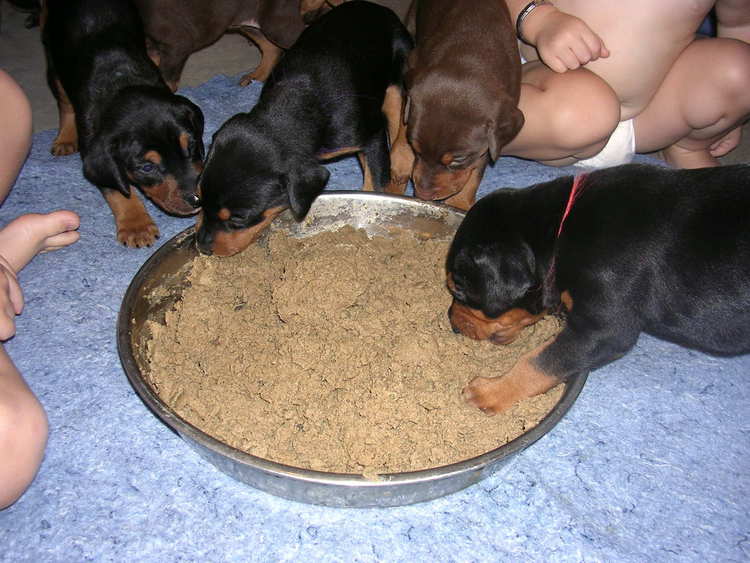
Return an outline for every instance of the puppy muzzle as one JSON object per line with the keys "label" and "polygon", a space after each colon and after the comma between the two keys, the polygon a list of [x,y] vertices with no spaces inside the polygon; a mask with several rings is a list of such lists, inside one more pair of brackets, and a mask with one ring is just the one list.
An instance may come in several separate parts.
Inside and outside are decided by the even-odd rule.
{"label": "puppy muzzle", "polygon": [[534,315],[523,309],[517,308],[511,309],[496,318],[488,318],[482,311],[470,308],[454,300],[449,310],[449,318],[453,331],[476,340],[488,340],[495,344],[505,345],[513,342],[524,328],[534,323],[543,317],[544,313]]}

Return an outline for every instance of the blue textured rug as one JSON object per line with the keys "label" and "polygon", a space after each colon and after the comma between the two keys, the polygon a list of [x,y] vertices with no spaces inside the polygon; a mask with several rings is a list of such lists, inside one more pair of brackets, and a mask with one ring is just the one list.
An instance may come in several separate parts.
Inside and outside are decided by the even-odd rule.
{"label": "blue textured rug", "polygon": [[[127,284],[154,249],[131,250],[116,244],[112,216],[99,192],[82,178],[79,155],[53,159],[48,150],[55,131],[35,135],[33,151],[17,184],[0,211],[2,225],[20,213],[69,208],[81,214],[81,241],[68,249],[39,256],[21,274],[27,308],[18,321],[18,335],[5,345],[49,413],[51,432],[47,454],[35,482],[20,501],[0,515],[0,560],[12,561],[492,561],[741,561],[750,556],[749,475],[750,427],[750,356],[720,360],[645,336],[628,356],[592,374],[573,409],[553,431],[522,453],[503,471],[468,489],[431,502],[390,509],[332,509],[291,502],[257,491],[217,471],[151,414],[130,387],[119,362],[115,339],[116,318]],[[259,87],[239,88],[236,78],[217,77],[206,84],[183,92],[202,107],[207,117],[207,139],[228,116],[248,109],[257,98]],[[486,173],[480,194],[501,186],[523,186],[570,172],[505,157]],[[330,189],[357,189],[362,181],[355,158],[333,164]],[[190,225],[193,220],[168,217],[149,205],[162,231],[162,242]]]}

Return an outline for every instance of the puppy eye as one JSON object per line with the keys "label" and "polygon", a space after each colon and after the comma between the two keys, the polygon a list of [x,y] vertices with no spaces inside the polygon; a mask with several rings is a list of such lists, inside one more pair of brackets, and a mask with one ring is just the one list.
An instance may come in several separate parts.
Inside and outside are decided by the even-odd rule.
{"label": "puppy eye", "polygon": [[138,170],[143,173],[148,174],[156,170],[157,166],[156,164],[150,162],[146,162],[138,167]]}
{"label": "puppy eye", "polygon": [[454,156],[453,160],[446,166],[450,169],[457,169],[462,167],[466,165],[470,160],[469,155],[465,155],[461,156]]}

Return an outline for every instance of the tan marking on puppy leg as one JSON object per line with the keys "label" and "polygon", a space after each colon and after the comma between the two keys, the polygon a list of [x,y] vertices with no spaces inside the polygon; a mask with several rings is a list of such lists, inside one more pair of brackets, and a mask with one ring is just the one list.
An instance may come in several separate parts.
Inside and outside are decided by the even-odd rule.
{"label": "tan marking on puppy leg", "polygon": [[316,154],[316,158],[320,160],[327,160],[359,152],[362,148],[358,146],[353,147],[345,147],[334,150],[328,152]]}
{"label": "tan marking on puppy leg", "polygon": [[374,182],[372,177],[372,173],[368,164],[366,158],[364,154],[360,152],[357,156],[363,171],[363,184],[361,189],[364,191],[374,191],[375,189]]}
{"label": "tan marking on puppy leg", "polygon": [[56,156],[63,156],[75,153],[78,149],[78,137],[74,109],[62,85],[59,80],[55,80],[54,84],[58,93],[57,100],[59,119],[59,127],[58,134],[54,140],[50,152]]}
{"label": "tan marking on puppy leg", "polygon": [[382,110],[386,118],[388,130],[388,136],[389,142],[393,143],[397,136],[402,120],[402,113],[404,101],[404,97],[401,88],[395,85],[390,85],[386,90]]}
{"label": "tan marking on puppy leg", "polygon": [[104,188],[102,192],[114,215],[117,232],[117,240],[126,246],[139,248],[152,245],[159,236],[159,230],[147,212],[135,189],[131,188],[130,197],[125,197],[119,190]]}
{"label": "tan marking on puppy leg", "polygon": [[505,411],[520,401],[546,392],[560,382],[559,378],[541,371],[537,366],[535,362],[542,350],[554,340],[549,340],[523,356],[518,361],[508,373],[497,378],[476,377],[463,389],[463,398],[471,405],[479,408],[488,415],[492,415]]}
{"label": "tan marking on puppy leg", "polygon": [[407,185],[413,173],[415,158],[414,153],[408,142],[406,134],[407,130],[403,119],[399,119],[398,124],[398,128],[395,138],[391,137],[390,162],[390,171],[391,179],[388,185],[385,189],[386,193],[401,195],[405,193]]}
{"label": "tan marking on puppy leg", "polygon": [[273,68],[281,57],[283,50],[266,38],[264,34],[259,29],[248,27],[241,27],[238,31],[255,44],[261,52],[261,59],[259,65],[252,71],[243,76],[238,84],[245,87],[255,80],[265,82]]}

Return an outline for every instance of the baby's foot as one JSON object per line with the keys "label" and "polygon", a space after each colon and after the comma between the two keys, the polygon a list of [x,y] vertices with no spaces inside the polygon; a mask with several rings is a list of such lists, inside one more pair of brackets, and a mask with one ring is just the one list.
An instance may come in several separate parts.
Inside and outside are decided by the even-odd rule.
{"label": "baby's foot", "polygon": [[690,150],[674,145],[661,151],[662,158],[670,165],[674,168],[683,169],[691,169],[720,166],[720,161],[712,155],[708,148],[697,150]]}
{"label": "baby's foot", "polygon": [[79,238],[78,228],[81,221],[76,213],[66,210],[60,210],[46,214],[28,214],[20,216],[12,221],[4,228],[0,230],[0,255],[4,258],[16,274],[38,253],[62,248],[76,242]]}

